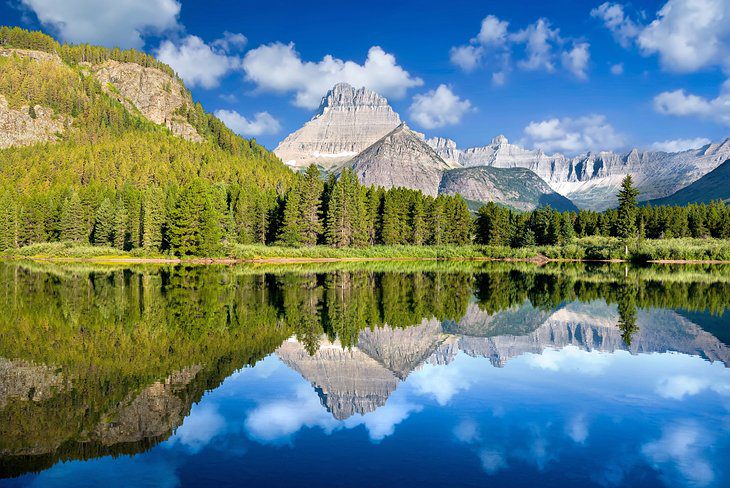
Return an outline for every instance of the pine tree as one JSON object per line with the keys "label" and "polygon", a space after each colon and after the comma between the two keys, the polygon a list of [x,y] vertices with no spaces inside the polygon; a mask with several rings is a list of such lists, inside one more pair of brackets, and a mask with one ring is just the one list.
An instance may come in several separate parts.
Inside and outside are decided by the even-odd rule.
{"label": "pine tree", "polygon": [[445,202],[446,198],[442,195],[438,195],[433,201],[430,207],[428,215],[428,223],[431,230],[431,234],[428,242],[438,246],[444,244],[446,240],[446,227],[447,229]]}
{"label": "pine tree", "polygon": [[628,255],[628,240],[636,237],[636,229],[637,199],[639,192],[633,185],[632,177],[629,173],[622,181],[621,189],[618,194],[619,205],[618,210],[618,220],[617,224],[618,235],[624,240],[625,254]]}
{"label": "pine tree", "polygon": [[93,233],[93,243],[98,246],[105,246],[111,244],[114,231],[114,208],[109,198],[104,198],[101,203],[96,212]]}
{"label": "pine tree", "polygon": [[127,222],[127,210],[124,201],[120,198],[118,198],[114,209],[113,232],[113,241],[114,247],[121,250],[125,249],[128,241]]}
{"label": "pine tree", "polygon": [[422,194],[419,192],[414,195],[414,200],[411,208],[410,217],[411,238],[410,240],[411,244],[419,246],[424,244],[426,234],[425,223],[425,212]]}
{"label": "pine tree", "polygon": [[315,165],[310,165],[305,174],[301,186],[301,199],[300,203],[301,211],[301,243],[308,246],[316,245],[323,228],[321,217],[321,211],[323,184],[320,178],[319,171]]}
{"label": "pine tree", "polygon": [[328,205],[328,210],[326,222],[325,235],[327,244],[334,247],[344,247],[348,246],[352,243],[353,231],[353,223],[351,189],[352,186],[351,179],[356,178],[349,169],[345,169],[332,187]]}
{"label": "pine tree", "polygon": [[221,251],[222,232],[223,228],[221,224],[222,218],[220,211],[220,207],[214,196],[208,192],[203,199],[203,211],[200,216],[199,229],[198,246],[195,254],[199,256],[212,257],[219,255]]}
{"label": "pine tree", "polygon": [[17,248],[19,244],[19,207],[16,198],[9,192],[5,192],[0,198],[0,251],[8,249]]}
{"label": "pine tree", "polygon": [[277,241],[282,245],[295,247],[300,246],[303,242],[303,220],[301,204],[301,196],[300,187],[294,187],[287,194],[284,206],[283,221],[278,233]]}
{"label": "pine tree", "polygon": [[64,200],[61,213],[61,239],[64,241],[81,242],[85,243],[88,242],[88,234],[85,224],[84,211],[78,193],[74,192]]}
{"label": "pine tree", "polygon": [[472,219],[466,202],[461,196],[457,195],[451,198],[451,202],[448,225],[448,242],[453,244],[464,245],[470,242]]}
{"label": "pine tree", "polygon": [[163,190],[155,186],[146,190],[144,194],[142,206],[142,246],[146,249],[156,251],[162,250],[163,234],[163,228],[165,224],[166,218],[165,196]]}
{"label": "pine tree", "polygon": [[382,224],[381,237],[383,245],[395,245],[400,244],[403,237],[402,226],[404,222],[404,216],[402,213],[402,203],[399,197],[399,192],[395,189],[391,189],[385,193],[383,207]]}
{"label": "pine tree", "polygon": [[183,190],[178,197],[170,217],[170,244],[173,250],[179,255],[200,255],[201,245],[201,222],[203,214],[206,210],[206,197],[204,185],[200,180],[196,179]]}

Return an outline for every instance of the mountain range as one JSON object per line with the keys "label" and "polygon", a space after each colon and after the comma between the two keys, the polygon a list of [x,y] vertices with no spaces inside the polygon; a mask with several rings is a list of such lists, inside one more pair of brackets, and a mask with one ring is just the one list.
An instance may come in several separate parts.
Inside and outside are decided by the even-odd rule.
{"label": "mountain range", "polygon": [[326,171],[336,172],[346,167],[352,168],[363,183],[388,187],[399,186],[418,189],[428,194],[460,194],[467,200],[478,203],[493,201],[523,210],[549,205],[560,210],[579,208],[602,210],[615,206],[618,188],[626,175],[631,174],[640,193],[639,200],[646,201],[667,197],[695,182],[730,158],[730,139],[700,148],[674,153],[632,150],[623,154],[608,151],[594,152],[571,157],[560,154],[549,155],[540,150],[530,150],[511,143],[501,134],[485,146],[459,149],[454,141],[438,137],[426,139],[423,134],[410,130],[388,104],[385,98],[370,90],[340,83],[327,93],[314,117],[301,128],[285,138],[274,151],[288,166],[299,169],[314,163]]}

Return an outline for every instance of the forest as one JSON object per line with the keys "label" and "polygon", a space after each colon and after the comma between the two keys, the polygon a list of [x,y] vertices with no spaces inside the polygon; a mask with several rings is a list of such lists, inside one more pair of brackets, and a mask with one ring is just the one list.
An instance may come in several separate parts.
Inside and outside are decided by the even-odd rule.
{"label": "forest", "polygon": [[134,252],[141,255],[216,256],[231,255],[234,246],[261,245],[300,249],[326,246],[330,249],[361,249],[393,246],[430,247],[479,245],[523,250],[537,246],[564,246],[575,239],[596,236],[620,238],[623,242],[681,238],[730,239],[730,207],[722,202],[681,207],[639,207],[631,181],[625,182],[619,208],[599,213],[587,211],[561,213],[546,207],[523,213],[490,202],[473,214],[469,203],[458,196],[428,196],[414,190],[399,188],[386,189],[363,186],[349,169],[323,178],[316,166],[296,175],[271,153],[254,141],[237,136],[198,104],[182,106],[179,111],[206,140],[202,143],[189,142],[131,112],[104,90],[85,68],[109,59],[137,63],[173,74],[171,69],[144,53],[89,46],[60,44],[45,34],[0,26],[0,47],[37,50],[57,54],[63,62],[0,55],[0,90],[11,108],[50,107],[57,116],[69,118],[70,128],[56,143],[0,149],[0,251],[12,255],[17,249],[49,242]]}

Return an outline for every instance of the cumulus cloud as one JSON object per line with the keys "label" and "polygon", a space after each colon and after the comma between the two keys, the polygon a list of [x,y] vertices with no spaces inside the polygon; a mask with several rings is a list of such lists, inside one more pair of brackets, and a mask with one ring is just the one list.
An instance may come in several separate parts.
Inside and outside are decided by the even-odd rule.
{"label": "cumulus cloud", "polygon": [[430,129],[442,127],[459,123],[464,114],[471,110],[472,106],[470,100],[463,100],[455,94],[452,91],[447,85],[441,84],[437,89],[431,90],[424,94],[419,94],[415,95],[410,110],[411,118],[418,124],[426,129]]}
{"label": "cumulus cloud", "polygon": [[[532,121],[525,127],[524,132],[528,144],[549,153],[556,151],[574,154],[589,151],[617,149],[625,145],[625,140],[602,115],[590,115],[585,117],[575,118],[556,118],[540,121]],[[547,366],[553,364],[551,360],[560,358],[547,351],[535,361],[542,362]],[[592,361],[601,361],[600,357],[588,358]],[[578,359],[583,356],[576,352]]]}
{"label": "cumulus cloud", "polygon": [[708,119],[716,121],[726,125],[730,125],[730,81],[726,81],[719,95],[715,99],[710,99],[680,90],[670,91],[661,93],[654,98],[654,107],[656,111],[663,114],[679,116],[694,116]]}
{"label": "cumulus cloud", "polygon": [[218,86],[221,78],[231,71],[240,68],[241,61],[239,57],[230,55],[223,49],[214,47],[215,43],[221,41],[230,46],[229,41],[219,40],[210,45],[206,44],[202,39],[196,36],[191,35],[184,38],[180,43],[176,44],[169,40],[162,42],[156,52],[157,58],[172,67],[189,87],[199,86],[210,89]]}
{"label": "cumulus cloud", "polygon": [[195,405],[192,409],[190,414],[176,431],[174,436],[168,441],[167,445],[171,446],[179,443],[188,448],[193,454],[209,444],[212,439],[224,431],[226,425],[225,420],[218,410],[216,406],[211,404],[205,405]]}
{"label": "cumulus cloud", "polygon": [[479,426],[471,419],[466,419],[457,424],[453,431],[455,437],[462,443],[471,444],[482,439],[479,430]]}
{"label": "cumulus cloud", "polygon": [[224,31],[222,38],[216,40],[211,44],[215,47],[227,52],[235,50],[241,50],[247,45],[248,40],[244,34],[240,33],[233,33],[228,31]]}
{"label": "cumulus cloud", "polygon": [[293,44],[283,44],[278,42],[261,46],[248,52],[244,58],[242,64],[247,79],[255,84],[259,90],[282,93],[294,92],[294,105],[306,108],[317,108],[323,95],[338,82],[346,82],[357,87],[365,86],[385,96],[397,99],[404,97],[408,89],[424,84],[421,79],[413,76],[396,63],[396,58],[378,46],[371,47],[364,64],[338,59],[330,55],[325,56],[320,62],[303,61]]}
{"label": "cumulus cloud", "polygon": [[245,117],[236,111],[223,109],[215,111],[215,115],[227,125],[233,131],[243,136],[252,137],[268,134],[276,134],[281,128],[279,121],[267,112],[258,112],[251,120]]}
{"label": "cumulus cloud", "polygon": [[612,33],[617,42],[622,46],[627,48],[636,37],[640,31],[640,26],[625,14],[623,5],[615,3],[606,2],[591,10],[591,16],[602,20],[604,24]]}
{"label": "cumulus cloud", "polygon": [[726,0],[668,0],[657,13],[655,19],[647,25],[643,25],[631,19],[626,13],[623,5],[616,3],[605,3],[592,10],[591,15],[602,20],[604,24],[622,46],[629,47],[634,41],[644,56],[657,54],[664,69],[679,72],[693,72],[707,67],[718,66],[730,72],[730,3]]}
{"label": "cumulus cloud", "polygon": [[493,449],[484,449],[479,454],[479,456],[482,467],[487,474],[492,475],[507,467],[507,463],[503,452]]}
{"label": "cumulus cloud", "polygon": [[564,67],[578,78],[583,80],[587,78],[587,72],[586,72],[590,58],[589,47],[588,43],[578,43],[569,51],[562,52],[562,63]]}
{"label": "cumulus cloud", "polygon": [[450,51],[451,63],[468,73],[484,63],[496,68],[491,78],[495,85],[505,84],[507,74],[512,70],[513,58],[517,57],[516,66],[522,70],[555,72],[558,62],[568,71],[580,79],[585,79],[590,56],[588,43],[562,38],[559,29],[553,27],[547,19],[541,18],[522,29],[510,32],[508,23],[491,14],[483,19],[479,33],[466,44],[452,47]]}
{"label": "cumulus cloud", "polygon": [[642,448],[642,454],[661,472],[669,486],[676,486],[690,484],[694,486],[708,486],[715,480],[715,474],[711,465],[704,456],[704,451],[712,445],[712,437],[706,432],[701,431],[699,427],[690,423],[683,423],[665,429],[661,438],[646,444]]}
{"label": "cumulus cloud", "polygon": [[683,139],[679,139],[659,141],[651,144],[650,148],[655,151],[674,152],[679,152],[703,147],[711,142],[710,139],[699,137],[700,138]]}
{"label": "cumulus cloud", "polygon": [[418,394],[432,396],[436,400],[439,405],[446,405],[459,392],[468,390],[471,385],[468,375],[466,375],[456,367],[447,367],[436,365],[426,364],[422,369],[412,375],[411,383]]}
{"label": "cumulus cloud", "polygon": [[585,414],[579,414],[570,420],[567,426],[567,434],[576,444],[584,444],[588,437],[589,433],[587,420]]}
{"label": "cumulus cloud", "polygon": [[618,63],[611,66],[610,71],[613,75],[620,75],[624,73],[624,67],[623,63]]}
{"label": "cumulus cloud", "polygon": [[109,47],[132,48],[141,48],[144,44],[143,37],[148,34],[156,35],[179,29],[178,17],[181,9],[181,3],[177,0],[121,0],[93,2],[88,0],[22,0],[22,4],[34,12],[40,22],[55,33],[65,41],[76,43],[87,43],[104,45]]}
{"label": "cumulus cloud", "polygon": [[345,427],[352,428],[361,425],[365,427],[368,432],[370,439],[374,442],[378,442],[394,433],[395,426],[405,420],[413,413],[421,411],[422,407],[408,402],[389,401],[388,403],[372,412],[367,413],[363,415],[356,415],[344,421]]}

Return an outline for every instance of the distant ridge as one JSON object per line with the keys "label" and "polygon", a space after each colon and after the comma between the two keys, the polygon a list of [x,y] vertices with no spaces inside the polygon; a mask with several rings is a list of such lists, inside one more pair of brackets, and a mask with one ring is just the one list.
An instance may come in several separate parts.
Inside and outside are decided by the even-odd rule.
{"label": "distant ridge", "polygon": [[654,205],[686,205],[692,203],[709,203],[717,200],[730,201],[730,158],[715,169],[698,180],[686,187],[667,197],[650,201],[648,203]]}

